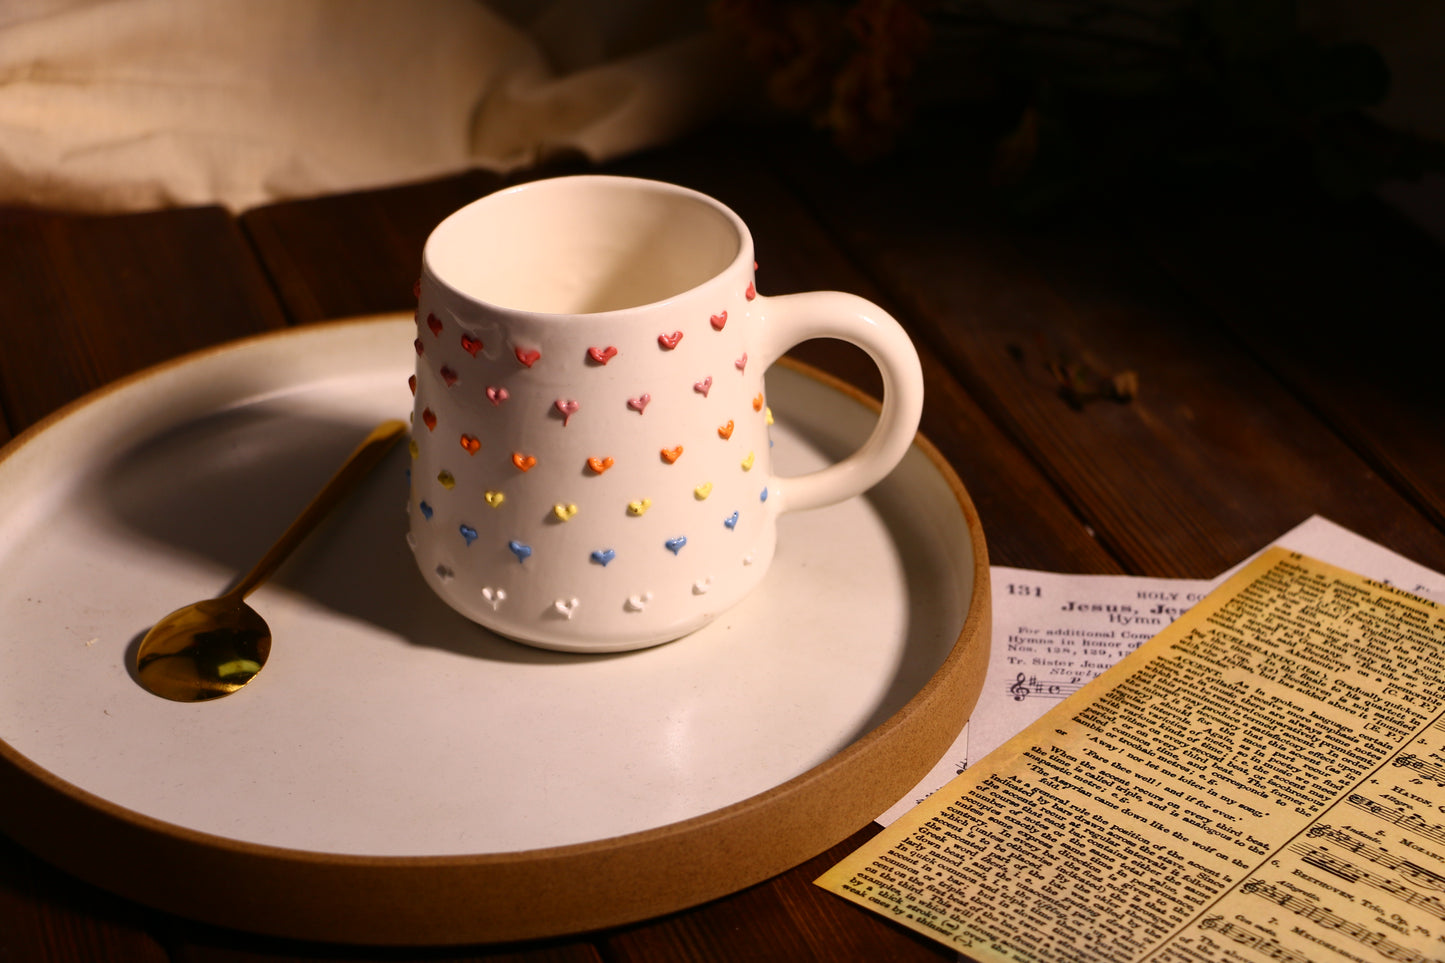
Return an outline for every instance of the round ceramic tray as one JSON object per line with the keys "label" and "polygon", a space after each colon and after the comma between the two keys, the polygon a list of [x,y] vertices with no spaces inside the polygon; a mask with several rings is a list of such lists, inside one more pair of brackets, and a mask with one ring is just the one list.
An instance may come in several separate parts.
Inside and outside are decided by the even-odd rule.
{"label": "round ceramic tray", "polygon": [[[842,840],[906,794],[948,746],[970,714],[987,666],[989,608],[986,555],[976,513],[955,474],[921,437],[893,475],[862,499],[782,518],[779,553],[762,588],[707,628],[674,643],[624,655],[586,656],[536,650],[497,638],[452,612],[426,589],[405,546],[406,447],[401,445],[250,603],[270,622],[276,639],[267,669],[239,694],[210,703],[171,703],[140,690],[128,667],[140,636],[161,614],[219,592],[258,557],[372,424],[410,410],[411,319],[385,318],[307,327],[244,341],[165,364],[86,398],[20,436],[0,453],[0,753],[0,828],[64,869],[141,902],[220,925],[331,942],[430,944],[513,940],[597,929],[685,908],[774,876]],[[782,363],[767,375],[779,473],[810,471],[857,447],[876,418],[871,401],[811,370]]]}

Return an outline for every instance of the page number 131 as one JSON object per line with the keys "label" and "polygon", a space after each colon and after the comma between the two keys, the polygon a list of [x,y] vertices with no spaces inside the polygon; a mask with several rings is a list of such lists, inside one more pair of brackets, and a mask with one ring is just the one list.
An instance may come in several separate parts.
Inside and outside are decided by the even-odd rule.
{"label": "page number 131", "polygon": [[1008,583],[1006,587],[1008,595],[1014,595],[1040,597],[1042,596],[1042,590],[1040,586],[1015,583]]}

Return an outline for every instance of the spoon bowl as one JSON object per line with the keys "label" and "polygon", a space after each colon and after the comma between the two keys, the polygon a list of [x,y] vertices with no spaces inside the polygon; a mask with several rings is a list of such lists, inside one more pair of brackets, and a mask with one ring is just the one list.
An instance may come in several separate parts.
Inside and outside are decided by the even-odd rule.
{"label": "spoon bowl", "polygon": [[269,655],[273,636],[263,618],[243,600],[262,584],[329,512],[378,462],[408,427],[396,419],[382,423],[366,437],[261,560],[224,595],[185,606],[160,619],[143,637],[136,651],[136,678],[145,689],[163,698],[183,702],[205,701],[232,694],[250,682],[261,671]]}

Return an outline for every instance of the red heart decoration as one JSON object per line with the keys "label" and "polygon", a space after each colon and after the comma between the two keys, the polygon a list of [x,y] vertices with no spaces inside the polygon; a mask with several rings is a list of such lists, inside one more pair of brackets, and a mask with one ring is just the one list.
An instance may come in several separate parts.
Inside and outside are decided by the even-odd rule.
{"label": "red heart decoration", "polygon": [[424,345],[421,339],[417,338],[414,342],[415,349],[418,355],[420,356],[424,354]]}
{"label": "red heart decoration", "polygon": [[721,332],[726,324],[728,316],[725,310],[719,314],[711,316],[710,321],[711,327],[715,330]]}
{"label": "red heart decoration", "polygon": [[750,281],[745,292],[745,298],[750,301],[754,299],[756,295],[756,292],[754,283]]}
{"label": "red heart decoration", "polygon": [[514,351],[517,360],[527,368],[531,368],[536,361],[540,359],[541,355],[540,351],[535,349],[529,350],[518,347]]}
{"label": "red heart decoration", "polygon": [[658,341],[661,346],[668,350],[674,349],[683,337],[683,331],[675,331],[670,334],[659,334]]}
{"label": "red heart decoration", "polygon": [[594,347],[589,348],[587,353],[590,359],[597,364],[605,364],[618,353],[614,346],[608,346],[604,348]]}
{"label": "red heart decoration", "polygon": [[417,382],[416,375],[412,374],[408,379],[408,385],[413,396],[415,395]]}
{"label": "red heart decoration", "polygon": [[453,386],[458,381],[458,374],[447,366],[442,366],[439,373],[445,384],[449,387]]}
{"label": "red heart decoration", "polygon": [[442,321],[433,314],[429,314],[426,322],[427,326],[434,335],[439,335],[442,329],[443,325]]}
{"label": "red heart decoration", "polygon": [[483,344],[480,339],[464,333],[461,337],[461,345],[466,352],[474,358],[482,348]]}
{"label": "red heart decoration", "polygon": [[422,419],[429,431],[434,429],[437,423],[437,417],[429,407],[423,409],[422,415]]}
{"label": "red heart decoration", "polygon": [[475,455],[481,446],[479,440],[474,436],[463,433],[460,437],[460,446],[464,449],[471,455]]}

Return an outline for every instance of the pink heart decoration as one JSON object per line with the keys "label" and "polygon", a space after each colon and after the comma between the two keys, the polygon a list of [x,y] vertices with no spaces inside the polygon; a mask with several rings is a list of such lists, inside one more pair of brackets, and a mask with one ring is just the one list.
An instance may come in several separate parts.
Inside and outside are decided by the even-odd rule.
{"label": "pink heart decoration", "polygon": [[679,331],[675,331],[670,334],[659,334],[658,341],[661,346],[668,350],[674,349],[683,337],[683,332]]}
{"label": "pink heart decoration", "polygon": [[498,406],[509,398],[509,393],[507,388],[503,387],[488,386],[486,390],[486,394],[489,400],[494,406]]}
{"label": "pink heart decoration", "polygon": [[579,410],[580,404],[576,400],[558,399],[555,403],[555,407],[563,416],[564,427],[566,426],[571,416]]}
{"label": "pink heart decoration", "polygon": [[649,393],[643,393],[642,395],[628,399],[627,406],[631,409],[637,411],[640,415],[645,409],[652,399]]}
{"label": "pink heart decoration", "polygon": [[709,395],[710,389],[713,383],[713,379],[710,375],[694,384],[694,390],[706,397]]}
{"label": "pink heart decoration", "polygon": [[738,360],[735,361],[735,366],[740,372],[745,371],[748,359],[748,355],[745,351]]}

